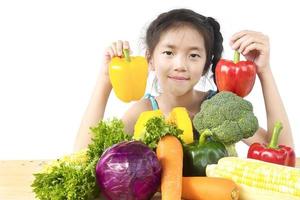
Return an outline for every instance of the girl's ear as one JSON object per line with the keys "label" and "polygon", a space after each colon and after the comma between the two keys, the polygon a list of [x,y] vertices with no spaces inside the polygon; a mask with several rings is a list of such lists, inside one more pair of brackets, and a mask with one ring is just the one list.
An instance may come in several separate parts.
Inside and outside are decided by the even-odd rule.
{"label": "girl's ear", "polygon": [[146,49],[145,56],[146,58],[148,63],[148,67],[150,71],[154,71],[155,69],[153,65],[153,59],[152,59],[150,54],[148,49],[147,51]]}
{"label": "girl's ear", "polygon": [[151,59],[149,60],[148,61],[148,67],[150,71],[155,71],[155,70],[152,59]]}

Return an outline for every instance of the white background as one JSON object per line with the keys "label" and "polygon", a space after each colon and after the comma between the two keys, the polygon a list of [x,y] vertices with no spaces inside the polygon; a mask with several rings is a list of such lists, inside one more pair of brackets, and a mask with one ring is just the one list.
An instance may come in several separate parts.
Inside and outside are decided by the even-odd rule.
{"label": "white background", "polygon": [[[126,39],[130,41],[134,54],[143,54],[143,38],[147,25],[160,13],[175,8],[185,7],[193,9],[202,14],[216,18],[220,23],[224,38],[224,57],[231,59],[232,52],[229,47],[228,40],[231,35],[240,30],[247,29],[259,31],[269,35],[271,43],[271,66],[287,111],[293,131],[296,148],[296,152],[300,157],[300,127],[299,118],[300,114],[298,88],[300,84],[299,71],[299,58],[300,32],[299,23],[300,15],[299,8],[294,1],[285,1],[281,3],[260,0],[244,1],[189,0],[183,1],[141,1],[137,2],[129,1],[70,1],[58,0],[46,1],[36,0],[18,1],[12,0],[2,1],[0,3],[0,159],[53,159],[72,152],[73,145],[80,123],[93,89],[100,68],[103,51],[111,42],[120,39]],[[247,99],[253,103],[256,114],[262,127],[266,127],[266,118],[259,80],[257,79],[254,89]],[[112,94],[107,108],[106,119],[114,116],[121,117],[129,105],[121,102]],[[247,145],[239,144],[238,149],[241,156],[245,156]]]}

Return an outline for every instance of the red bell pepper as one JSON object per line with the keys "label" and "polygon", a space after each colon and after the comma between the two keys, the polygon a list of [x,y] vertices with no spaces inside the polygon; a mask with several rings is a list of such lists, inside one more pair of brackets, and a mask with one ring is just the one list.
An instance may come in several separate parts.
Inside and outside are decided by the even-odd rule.
{"label": "red bell pepper", "polygon": [[239,96],[244,97],[248,95],[251,91],[254,85],[256,76],[256,64],[250,61],[240,61],[240,56],[239,52],[235,51],[234,56],[234,61],[233,61],[222,59],[219,61],[216,67],[215,73],[216,77],[216,81],[217,87],[219,91],[230,91],[238,95]]}
{"label": "red bell pepper", "polygon": [[264,161],[282,165],[293,167],[295,167],[295,154],[294,150],[290,147],[282,145],[278,145],[278,138],[281,131],[283,127],[282,126],[281,122],[276,122],[274,127],[272,136],[270,144],[268,145],[257,143],[253,143],[249,148],[247,157],[250,158]]}

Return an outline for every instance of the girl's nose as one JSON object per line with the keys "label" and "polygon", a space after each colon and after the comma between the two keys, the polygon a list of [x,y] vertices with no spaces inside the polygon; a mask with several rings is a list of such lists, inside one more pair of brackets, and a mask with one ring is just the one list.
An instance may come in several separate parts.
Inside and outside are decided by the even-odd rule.
{"label": "girl's nose", "polygon": [[182,57],[178,58],[177,59],[175,65],[175,71],[187,71],[188,66],[187,65],[186,59]]}

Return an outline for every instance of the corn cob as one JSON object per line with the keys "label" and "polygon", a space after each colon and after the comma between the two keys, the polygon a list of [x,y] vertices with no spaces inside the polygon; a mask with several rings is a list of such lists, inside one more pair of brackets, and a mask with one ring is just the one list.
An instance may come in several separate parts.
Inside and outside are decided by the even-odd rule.
{"label": "corn cob", "polygon": [[161,110],[155,110],[151,111],[145,111],[141,113],[135,125],[134,130],[134,134],[133,139],[138,140],[142,139],[145,131],[145,125],[148,120],[154,117],[158,117],[163,116],[163,112],[162,114]]}
{"label": "corn cob", "polygon": [[[300,199],[300,169],[274,164],[252,159],[241,158],[235,157],[226,157],[219,160],[217,165],[207,165],[206,172],[207,176],[228,178],[234,181],[241,186],[241,198],[249,200],[250,199],[266,199],[266,197],[261,197],[269,193],[277,195],[272,195],[272,200],[277,199]],[[256,196],[260,194],[260,197]]]}
{"label": "corn cob", "polygon": [[55,166],[58,167],[61,163],[70,164],[76,164],[85,163],[87,160],[87,149],[83,149],[81,150],[76,152],[72,154],[63,156],[62,158],[55,160],[43,166],[42,172],[46,173],[50,173]]}
{"label": "corn cob", "polygon": [[87,156],[87,149],[82,149],[72,154],[64,156],[60,159],[59,160],[60,162],[64,162],[72,164],[80,163],[84,163],[86,162],[88,157]]}
{"label": "corn cob", "polygon": [[189,116],[187,111],[186,108],[182,107],[175,107],[171,112],[167,120],[169,122],[167,123],[172,123],[176,125],[179,129],[183,130],[183,132],[181,136],[181,138],[184,142],[184,143],[188,144],[193,142],[193,130],[192,123]]}
{"label": "corn cob", "polygon": [[240,193],[240,200],[299,200],[300,198],[294,195],[292,195],[285,193],[277,192],[249,186],[242,184],[237,184],[239,185]]}

